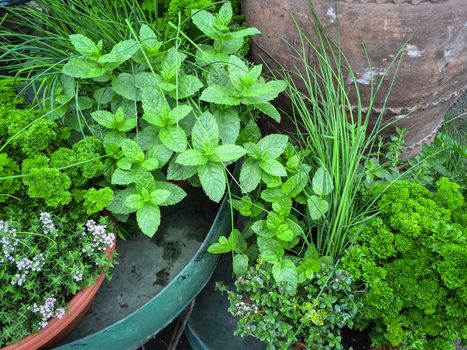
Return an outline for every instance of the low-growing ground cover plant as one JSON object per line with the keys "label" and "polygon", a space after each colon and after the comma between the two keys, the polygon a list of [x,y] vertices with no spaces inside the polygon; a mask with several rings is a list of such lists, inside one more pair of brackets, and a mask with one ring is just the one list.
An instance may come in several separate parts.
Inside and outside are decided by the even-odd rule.
{"label": "low-growing ground cover plant", "polygon": [[106,272],[113,265],[105,249],[112,246],[114,241],[113,225],[106,219],[79,221],[73,211],[65,212],[48,212],[39,202],[31,202],[25,206],[22,202],[1,207],[0,213],[0,299],[2,300],[0,310],[0,346],[16,343],[23,338],[46,327],[51,318],[61,318],[67,313],[67,304],[76,293],[93,283],[101,272]]}
{"label": "low-growing ground cover plant", "polygon": [[[346,250],[341,265],[354,276],[354,281],[360,288],[364,286],[366,290],[357,300],[363,304],[357,317],[359,328],[370,327],[374,346],[382,347],[387,344],[406,349],[455,349],[453,340],[458,338],[462,339],[467,336],[467,297],[466,282],[467,254],[465,248],[467,238],[466,223],[466,207],[463,195],[459,191],[459,185],[442,177],[436,184],[436,191],[431,192],[422,185],[415,182],[399,181],[387,188],[378,201],[379,216],[371,219],[362,225],[355,244]],[[377,186],[368,193],[368,201],[373,196],[380,194],[381,188]]]}

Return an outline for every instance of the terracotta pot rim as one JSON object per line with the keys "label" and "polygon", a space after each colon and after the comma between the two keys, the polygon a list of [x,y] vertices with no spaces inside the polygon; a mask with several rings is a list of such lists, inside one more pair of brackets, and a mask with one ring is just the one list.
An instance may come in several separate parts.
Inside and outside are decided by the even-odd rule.
{"label": "terracotta pot rim", "polygon": [[[77,293],[70,301],[67,305],[65,314],[61,319],[55,318],[50,319],[46,327],[35,333],[29,335],[22,339],[17,343],[8,345],[4,347],[0,348],[0,350],[33,350],[38,349],[51,342],[63,331],[74,322],[76,318],[80,316],[87,308],[93,300],[97,292],[105,279],[105,275],[102,271],[93,284]],[[117,233],[115,221],[111,218],[114,224],[114,239],[112,247],[106,249],[108,255],[108,259],[111,259],[112,255],[116,248]],[[106,216],[110,215],[106,213],[102,214]]]}

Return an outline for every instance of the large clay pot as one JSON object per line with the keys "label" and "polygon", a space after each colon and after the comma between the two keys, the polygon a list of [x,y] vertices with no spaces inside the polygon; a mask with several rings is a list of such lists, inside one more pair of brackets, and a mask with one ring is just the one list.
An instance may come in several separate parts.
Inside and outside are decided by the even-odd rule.
{"label": "large clay pot", "polygon": [[[396,125],[410,130],[406,138],[408,156],[416,154],[421,144],[432,139],[442,123],[445,112],[467,85],[467,0],[314,0],[312,3],[319,19],[329,35],[338,44],[349,59],[364,101],[368,99],[371,74],[365,54],[361,44],[364,43],[373,67],[373,76],[379,79],[397,52],[404,50],[401,63],[385,114],[387,118],[409,114],[408,118],[399,120]],[[311,31],[312,23],[309,0],[242,0],[242,9],[249,25],[258,28],[263,34],[253,38],[252,57],[256,62],[265,61],[271,66],[275,66],[274,59],[289,70],[300,66],[300,61],[295,57],[294,48],[300,48],[300,40],[290,16]],[[391,79],[387,77],[375,106],[376,110],[381,107]],[[353,82],[349,78],[348,84],[350,92]]]}

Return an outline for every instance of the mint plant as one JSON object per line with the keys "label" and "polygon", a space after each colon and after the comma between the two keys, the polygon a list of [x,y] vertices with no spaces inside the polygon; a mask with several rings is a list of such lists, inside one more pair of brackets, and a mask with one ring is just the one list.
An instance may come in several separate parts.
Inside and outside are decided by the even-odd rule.
{"label": "mint plant", "polygon": [[[279,121],[279,113],[270,103],[285,87],[285,81],[264,82],[261,65],[249,68],[245,60],[235,55],[242,46],[246,37],[259,33],[256,29],[250,28],[232,31],[229,25],[232,19],[231,3],[224,3],[216,15],[203,10],[193,14],[192,22],[209,38],[199,45],[183,33],[179,33],[176,41],[163,42],[159,40],[156,32],[146,24],[141,25],[138,35],[128,22],[131,38],[114,44],[109,51],[105,41],[95,41],[81,34],[70,35],[70,41],[77,53],[63,67],[55,102],[60,101],[60,107],[50,104],[55,118],[60,117],[72,128],[83,134],[90,134],[101,139],[106,155],[102,172],[107,186],[112,188],[116,194],[108,208],[122,221],[134,213],[142,232],[151,237],[160,223],[159,207],[176,203],[186,195],[177,185],[170,186],[162,180],[187,180],[196,185],[200,185],[210,199],[219,202],[225,194],[228,178],[227,166],[243,157],[249,150],[243,147],[242,128],[250,125],[255,111],[261,111]],[[278,177],[286,175],[285,168],[274,160],[279,154],[266,153],[258,158],[267,177],[277,182]],[[280,140],[285,148],[286,139]]]}
{"label": "mint plant", "polygon": [[241,147],[236,145],[219,145],[220,136],[217,124],[215,119],[208,111],[199,117],[193,128],[192,135],[192,139],[193,149],[186,150],[177,156],[176,163],[181,165],[190,167],[191,171],[197,173],[202,186],[209,198],[216,202],[220,201],[225,193],[227,177],[225,173],[225,166],[239,159],[245,154],[245,150]]}

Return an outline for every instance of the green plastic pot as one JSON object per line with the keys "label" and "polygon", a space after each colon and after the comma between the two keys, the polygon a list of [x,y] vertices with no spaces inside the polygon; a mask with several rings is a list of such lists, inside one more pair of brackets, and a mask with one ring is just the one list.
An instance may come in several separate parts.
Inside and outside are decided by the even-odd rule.
{"label": "green plastic pot", "polygon": [[[194,227],[202,221],[205,210],[214,214],[216,207],[198,190],[190,190],[187,198],[179,205],[168,208],[168,212],[163,214],[161,227],[153,241],[139,234],[133,241],[121,242],[122,246],[117,246],[117,251],[123,260],[116,268],[124,272],[113,274],[113,280],[102,287],[87,318],[78,327],[57,349],[63,350],[72,349],[101,349],[124,350],[137,348],[163,329],[182,312],[204,287],[209,280],[217,264],[219,256],[208,253],[207,247],[218,240],[219,236],[230,231],[231,220],[228,202],[225,198],[218,208],[213,221],[207,222],[208,232]],[[130,285],[139,281],[137,276],[134,283],[130,279],[130,270],[140,275],[142,280],[147,282],[141,282],[141,288],[149,285],[156,274],[158,280],[162,272],[154,273],[162,262],[157,260],[161,254],[153,252],[153,259],[144,258],[146,249],[159,240],[167,239],[169,243],[168,251],[173,251],[191,248],[187,242],[196,240],[186,238],[192,231],[200,240],[200,245],[185,265],[171,280],[168,284],[146,302],[121,318],[103,328],[93,332],[93,327],[100,321],[100,317],[113,316],[113,312],[120,312],[132,306],[119,304],[118,288],[122,288],[122,295],[125,288],[134,288],[129,293],[130,299],[139,292],[139,287]],[[174,242],[169,239],[178,232],[182,232],[178,248],[173,248]],[[132,265],[124,261],[130,258],[136,262]],[[86,336],[79,338],[83,331]],[[157,283],[157,279],[152,284]]]}

